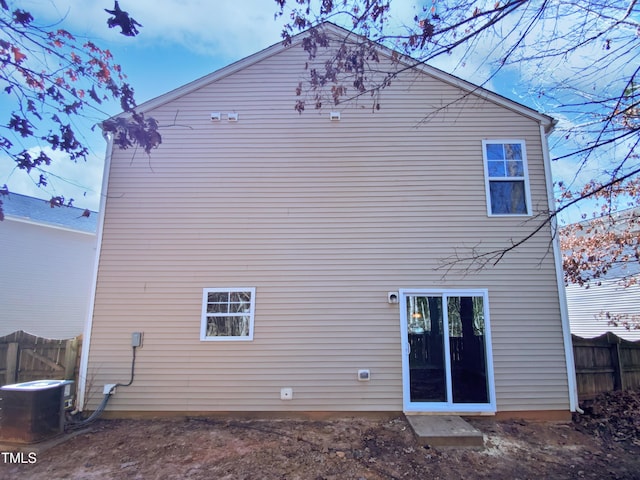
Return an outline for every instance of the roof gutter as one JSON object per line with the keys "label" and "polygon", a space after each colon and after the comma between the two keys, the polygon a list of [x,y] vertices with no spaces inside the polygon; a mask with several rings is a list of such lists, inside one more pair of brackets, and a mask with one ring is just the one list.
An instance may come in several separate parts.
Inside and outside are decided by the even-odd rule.
{"label": "roof gutter", "polygon": [[79,370],[77,408],[80,412],[84,409],[86,398],[86,392],[88,376],[88,362],[91,342],[91,338],[97,283],[99,262],[100,258],[103,235],[106,201],[108,194],[108,185],[111,160],[113,149],[113,140],[112,136],[107,134],[103,131],[103,136],[107,143],[101,191],[101,195],[96,234],[96,249],[90,298],[84,329],[82,347]]}

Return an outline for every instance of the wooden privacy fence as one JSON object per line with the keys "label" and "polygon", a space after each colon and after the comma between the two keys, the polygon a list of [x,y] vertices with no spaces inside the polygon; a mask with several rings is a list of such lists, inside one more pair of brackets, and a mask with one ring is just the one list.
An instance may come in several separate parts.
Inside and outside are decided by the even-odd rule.
{"label": "wooden privacy fence", "polygon": [[573,347],[579,399],[583,400],[592,398],[602,393],[617,390],[640,388],[640,342],[633,342],[627,341],[610,332],[592,339],[585,339],[572,334]]}
{"label": "wooden privacy fence", "polygon": [[79,357],[81,342],[81,337],[64,340],[48,339],[34,336],[22,331],[18,331],[4,337],[0,337],[0,385],[25,382],[33,380],[48,379],[68,379],[77,381],[79,366]]}

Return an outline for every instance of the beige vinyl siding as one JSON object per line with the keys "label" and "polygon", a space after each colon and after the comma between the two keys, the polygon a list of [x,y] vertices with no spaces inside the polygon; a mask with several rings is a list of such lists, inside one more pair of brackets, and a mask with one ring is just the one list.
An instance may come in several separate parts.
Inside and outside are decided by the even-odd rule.
{"label": "beige vinyl siding", "polygon": [[[455,103],[423,124],[425,114],[460,97],[458,89],[424,75],[406,74],[380,95],[381,110],[372,112],[369,96],[349,105],[296,114],[294,89],[307,57],[301,49],[292,47],[149,111],[162,124],[163,144],[148,157],[137,151],[113,151],[88,369],[92,393],[89,408],[96,406],[103,384],[128,381],[130,369],[130,333],[144,331],[144,346],[138,350],[134,385],[120,389],[109,404],[111,410],[214,411],[398,411],[403,409],[399,306],[387,304],[387,292],[405,288],[489,288],[498,410],[568,409],[568,394],[557,290],[547,230],[495,267],[471,274],[443,268],[442,260],[473,247],[497,249],[530,230],[533,218],[487,218],[481,139],[510,138],[526,140],[534,211],[547,207],[539,123],[500,106],[474,97]],[[203,287],[256,287],[254,340],[250,342],[199,342],[200,316]],[[355,375],[360,368],[371,369],[371,382],[358,382]],[[293,387],[293,401],[280,401],[281,387]],[[239,112],[238,123],[224,121],[225,112]],[[331,109],[342,111],[342,121],[328,121]],[[221,122],[209,120],[213,111],[224,113]]]}

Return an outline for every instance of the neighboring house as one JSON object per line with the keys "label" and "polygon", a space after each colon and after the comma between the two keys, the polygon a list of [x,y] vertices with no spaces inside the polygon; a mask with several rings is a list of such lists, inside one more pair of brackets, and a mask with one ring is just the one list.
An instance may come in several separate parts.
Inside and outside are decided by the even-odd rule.
{"label": "neighboring house", "polygon": [[[565,286],[568,310],[572,334],[587,338],[593,338],[609,331],[626,340],[636,341],[640,340],[640,329],[628,329],[621,325],[615,326],[608,322],[605,315],[607,312],[615,316],[620,315],[627,315],[631,317],[640,318],[640,264],[635,260],[624,266],[612,266],[605,276],[591,282],[588,288],[575,284],[569,284]],[[640,213],[640,209],[636,208],[623,211],[616,215],[616,224],[614,228],[625,229],[629,223],[626,218],[633,215],[636,219]],[[636,279],[636,284],[625,287],[623,282],[625,278]],[[590,220],[581,223],[587,225]],[[634,232],[639,236],[640,232]]]}
{"label": "neighboring house", "polygon": [[566,286],[567,303],[572,333],[584,338],[593,338],[607,332],[611,332],[622,338],[632,341],[640,341],[640,329],[628,329],[621,325],[617,326],[611,325],[606,318],[606,312],[616,315],[625,314],[640,315],[640,284],[625,287],[620,284],[619,279],[603,279],[599,285],[593,285],[587,289],[575,284],[570,284]]}
{"label": "neighboring house", "polygon": [[[560,294],[562,278],[557,252],[549,253],[552,233],[546,228],[495,266],[476,271],[446,262],[458,253],[505,247],[537,225],[534,216],[550,209],[550,172],[546,135],[554,128],[551,118],[425,65],[401,74],[379,94],[380,111],[361,100],[334,107],[340,119],[326,110],[295,112],[295,88],[309,59],[298,36],[288,48],[278,44],[142,105],[140,110],[164,125],[162,146],[147,156],[113,148],[106,162],[108,178],[93,314],[86,331],[81,378],[88,378],[85,409],[96,409],[105,384],[126,383],[131,375],[131,334],[143,332],[143,346],[136,350],[135,378],[130,387],[119,387],[106,408],[113,415],[149,413],[374,411],[457,412],[564,418],[575,408],[575,381],[569,328]],[[348,32],[327,24],[335,47]],[[392,52],[380,47],[380,62],[388,64]]]}
{"label": "neighboring house", "polygon": [[84,209],[69,207],[51,207],[49,201],[12,193],[2,197],[5,219],[0,224],[0,249],[3,253],[0,274],[0,304],[2,308],[0,315],[0,337],[21,329],[35,336],[58,339],[72,338],[83,333],[88,310],[96,251],[96,232],[97,214],[92,211],[88,217],[83,215]]}

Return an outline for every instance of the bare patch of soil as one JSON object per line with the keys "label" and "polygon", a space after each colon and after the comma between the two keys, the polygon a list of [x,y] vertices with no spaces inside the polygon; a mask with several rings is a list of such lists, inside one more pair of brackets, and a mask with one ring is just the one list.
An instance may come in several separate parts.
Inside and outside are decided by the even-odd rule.
{"label": "bare patch of soil", "polygon": [[89,430],[37,455],[36,463],[14,464],[0,462],[0,478],[7,479],[245,479],[376,480],[399,479],[543,479],[605,478],[640,479],[640,441],[637,430],[626,426],[637,425],[640,413],[633,402],[640,399],[640,394],[636,392],[625,400],[605,399],[599,404],[597,418],[591,411],[567,424],[514,421],[502,422],[491,419],[475,419],[469,420],[486,435],[484,450],[428,448],[418,445],[404,417],[376,419],[355,416],[323,421],[295,420],[256,420],[193,418],[150,420],[98,420]]}

